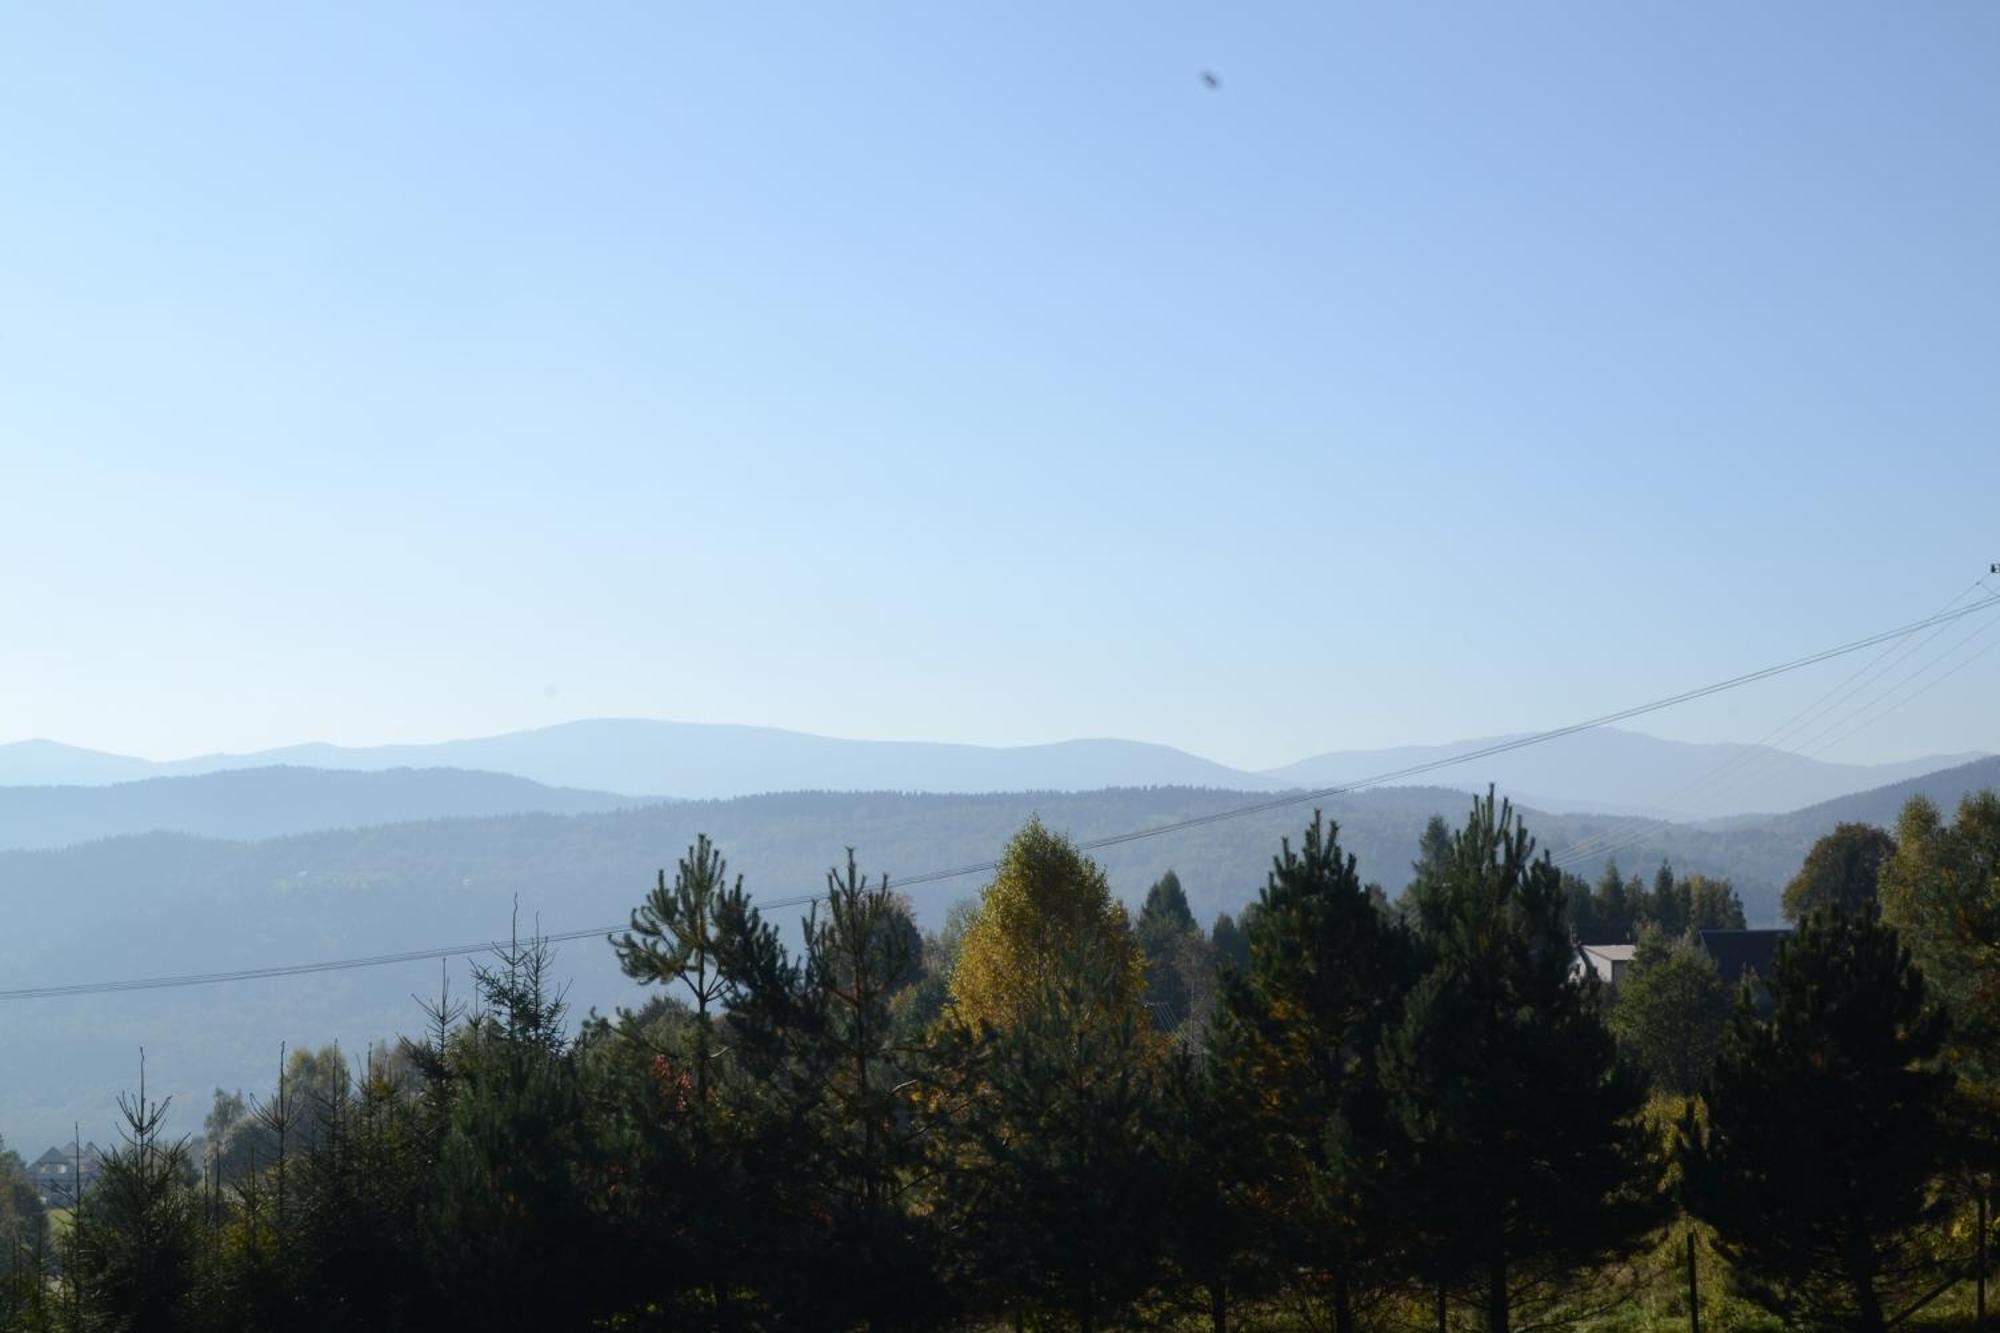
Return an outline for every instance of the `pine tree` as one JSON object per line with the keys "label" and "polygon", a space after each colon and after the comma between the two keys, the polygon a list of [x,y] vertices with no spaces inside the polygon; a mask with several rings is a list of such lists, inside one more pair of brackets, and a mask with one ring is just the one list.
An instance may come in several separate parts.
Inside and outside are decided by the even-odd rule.
{"label": "pine tree", "polygon": [[1779,949],[1769,991],[1773,1007],[1768,1019],[1760,1017],[1746,990],[1738,1003],[1713,1078],[1706,1135],[1688,1137],[1683,1146],[1692,1201],[1753,1295],[1781,1314],[1819,1326],[1879,1330],[1899,1321],[1907,1306],[1940,1276],[1940,1257],[1922,1242],[1918,1229],[1940,1213],[1930,1185],[1951,1151],[1944,1113],[1953,1077],[1934,1067],[1947,1027],[1895,931],[1866,902],[1854,913],[1835,906],[1812,913]]}
{"label": "pine tree", "polygon": [[1218,1060],[1183,1043],[1165,1064],[1155,1108],[1154,1129],[1167,1197],[1172,1201],[1163,1222],[1167,1252],[1183,1283],[1199,1291],[1199,1311],[1208,1317],[1211,1333],[1227,1333],[1234,1302],[1275,1285],[1277,1266],[1265,1244],[1270,1229],[1268,1216],[1257,1200],[1260,1142],[1245,1112],[1242,1089]]}
{"label": "pine tree", "polygon": [[1383,1247],[1370,1222],[1376,1211],[1371,1152],[1380,1101],[1371,1057],[1407,982],[1408,950],[1402,930],[1361,885],[1354,858],[1340,850],[1337,825],[1324,824],[1316,811],[1297,851],[1284,840],[1250,921],[1248,974],[1229,986],[1214,1043],[1243,1107],[1243,1129],[1261,1149],[1256,1184],[1269,1217],[1271,1243],[1294,1263],[1324,1274],[1338,1329],[1352,1329],[1358,1295]]}
{"label": "pine tree", "polygon": [[782,1317],[822,1327],[910,1328],[933,1323],[943,1295],[931,1280],[930,1235],[907,1196],[921,1174],[924,1144],[935,1119],[913,1094],[921,1054],[896,1019],[897,998],[919,978],[923,942],[905,903],[882,881],[862,877],[850,849],[845,872],[829,871],[827,893],[804,924],[804,961],[794,966],[780,946],[762,964],[742,967],[744,957],[764,958],[766,944],[724,953],[735,988],[726,1027],[754,1099],[731,1102],[734,1116],[758,1136],[752,1159],[771,1164],[757,1188],[768,1203],[761,1291]]}
{"label": "pine tree", "polygon": [[1399,1019],[1384,1038],[1380,1070],[1394,1132],[1387,1142],[1414,1277],[1429,1289],[1473,1290],[1488,1330],[1504,1333],[1515,1309],[1559,1296],[1577,1272],[1629,1252],[1659,1216],[1656,1157],[1638,1118],[1644,1092],[1622,1065],[1602,1020],[1594,978],[1576,975],[1562,877],[1505,805],[1478,799],[1445,867],[1413,888],[1420,972]]}
{"label": "pine tree", "polygon": [[704,834],[679,861],[671,888],[662,870],[654,888],[631,916],[629,930],[612,941],[624,972],[642,984],[681,987],[688,997],[688,1021],[671,1029],[672,1045],[653,1052],[646,1079],[626,1085],[632,1109],[642,1119],[634,1132],[647,1147],[638,1190],[655,1210],[648,1229],[655,1253],[670,1270],[691,1269],[707,1292],[708,1317],[726,1326],[737,1321],[734,1292],[757,1277],[759,1231],[772,1210],[757,1193],[758,1135],[766,1127],[751,1096],[741,1099],[746,1113],[723,1115],[717,1096],[722,1074],[716,1030],[729,1001],[747,991],[772,998],[792,986],[775,932],[751,906],[740,875],[730,884],[725,859]]}
{"label": "pine tree", "polygon": [[694,1012],[692,1066],[698,1105],[708,1106],[717,1007],[728,991],[720,954],[732,920],[740,921],[748,907],[741,876],[729,886],[726,862],[704,833],[680,860],[671,889],[662,870],[646,900],[632,912],[629,929],[613,943],[624,972],[644,985],[680,985],[686,988]]}
{"label": "pine tree", "polygon": [[1157,1058],[1136,1006],[1125,996],[1127,956],[1116,937],[1086,933],[1066,937],[1061,952],[1038,969],[1032,990],[1018,993],[1007,1025],[985,1028],[978,1079],[954,1125],[954,1191],[963,1210],[953,1226],[961,1239],[961,1260],[973,1281],[1013,1313],[1049,1312],[1065,1316],[1084,1333],[1121,1325],[1128,1310],[1163,1276],[1169,1247],[1160,1227],[1174,1203],[1164,1190],[1169,1174],[1154,1133]]}

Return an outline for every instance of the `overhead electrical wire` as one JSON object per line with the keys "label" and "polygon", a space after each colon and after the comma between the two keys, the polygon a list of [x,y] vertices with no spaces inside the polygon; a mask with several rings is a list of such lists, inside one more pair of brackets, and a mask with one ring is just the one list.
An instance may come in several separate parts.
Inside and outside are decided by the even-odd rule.
{"label": "overhead electrical wire", "polygon": [[[2000,639],[1988,643],[1915,690],[1869,716],[1864,717],[1848,729],[1817,747],[1812,753],[1822,753],[1835,748],[1918,698],[1972,664],[2000,645]],[[1959,640],[1946,654],[1904,680],[1905,684],[1945,661],[1962,647],[2000,627],[2000,620],[1983,626],[1976,633]]]}
{"label": "overhead electrical wire", "polygon": [[[1923,629],[1956,621],[2000,604],[2000,595],[1991,595],[1967,605],[1946,610],[1920,620],[1801,657],[1568,725],[1518,737],[1346,783],[1274,797],[1263,801],[1076,843],[1079,851],[1099,850],[1340,796],[1540,744],[1684,704],[1902,638]],[[318,962],[93,982],[0,989],[0,1001],[69,997],[202,986],[319,974],[484,953],[500,947],[497,940],[474,944],[421,949]],[[1000,863],[990,860],[906,877],[894,883],[900,889],[993,872]],[[552,943],[613,935],[627,928],[623,924],[540,934],[537,938]],[[762,911],[812,904],[824,895],[815,893],[757,902]]]}
{"label": "overhead electrical wire", "polygon": [[[1987,592],[1987,575],[1977,580],[1948,601],[1930,621],[1922,622],[1807,706],[1712,769],[1670,794],[1673,799],[1701,792],[1721,792],[1772,769],[1784,757],[1807,757],[1820,753],[1893,712],[1972,662],[1964,661],[1934,681],[1825,744],[1815,744],[1830,731],[1844,726],[1893,697],[1897,691],[1953,655],[1967,642],[1989,631],[1995,625],[1980,626],[1878,694],[1855,701],[1858,694],[1941,635],[1951,622],[1936,623],[1935,618],[1974,592]],[[1661,820],[1633,817],[1559,850],[1552,859],[1565,870],[1595,858],[1614,856],[1653,837]],[[1788,738],[1815,721],[1824,724],[1800,742]],[[1931,631],[1918,639],[1915,634],[1928,623]]]}

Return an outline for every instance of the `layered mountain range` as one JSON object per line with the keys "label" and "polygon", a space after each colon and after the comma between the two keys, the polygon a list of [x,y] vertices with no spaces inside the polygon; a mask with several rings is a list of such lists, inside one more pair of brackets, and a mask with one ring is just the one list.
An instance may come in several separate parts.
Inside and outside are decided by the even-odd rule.
{"label": "layered mountain range", "polygon": [[[1333,754],[1271,774],[1247,774],[1163,748],[1097,741],[1010,750],[855,743],[748,729],[600,722],[435,747],[294,751],[161,765],[41,744],[0,747],[0,776],[43,784],[0,786],[0,885],[11,927],[0,940],[0,1065],[36,1073],[0,1088],[0,1136],[38,1148],[80,1122],[100,1139],[145,1047],[152,1086],[174,1092],[182,1128],[195,1128],[213,1090],[268,1084],[282,1043],[339,1041],[355,1053],[421,1024],[415,994],[437,994],[440,963],[409,962],[212,985],[41,998],[8,994],[28,988],[326,962],[497,939],[514,927],[560,932],[614,928],[698,833],[713,835],[756,897],[797,901],[854,847],[864,871],[900,880],[989,860],[1030,816],[1084,840],[1173,825],[1294,793],[1282,806],[1126,843],[1097,852],[1118,894],[1135,906],[1157,875],[1175,868],[1204,924],[1253,900],[1279,842],[1322,809],[1367,876],[1393,893],[1405,883],[1428,816],[1463,819],[1471,790],[1495,782],[1516,800],[1533,834],[1570,870],[1595,878],[1612,858],[1629,875],[1660,864],[1734,879],[1754,922],[1775,922],[1778,891],[1815,837],[1847,818],[1886,822],[1917,791],[1949,808],[1966,791],[2000,784],[2000,757],[1941,767],[1948,758],[1875,768],[1800,764],[1742,747],[1687,746],[1625,732],[1573,739],[1421,775],[1430,782],[1334,794],[1323,788],[1449,756],[1433,750]],[[577,1013],[640,1002],[601,938],[565,943],[558,964]],[[920,923],[935,928],[953,902],[978,893],[980,876],[966,873],[909,892]],[[1675,786],[1708,818],[1669,820],[1649,814]],[[1831,786],[1835,795],[1770,815],[1747,814]],[[458,996],[468,985],[462,957],[445,966]],[[1541,790],[1587,790],[1594,800],[1542,798]]]}
{"label": "layered mountain range", "polygon": [[[1094,790],[1109,787],[1182,786],[1255,791],[1325,788],[1401,774],[1396,780],[1479,790],[1492,783],[1546,808],[1694,820],[1786,811],[1970,762],[1977,752],[1935,755],[1892,764],[1838,764],[1766,747],[1678,742],[1606,727],[1515,750],[1516,736],[1471,739],[1444,745],[1328,752],[1261,772],[1235,768],[1166,746],[1108,738],[1011,747],[839,739],[768,728],[634,719],[594,719],[488,737],[415,745],[360,747],[313,744],[259,752],[155,761],[37,740],[0,745],[0,787],[109,785],[275,767],[344,771],[445,768],[507,775],[543,785],[633,797],[712,799],[798,790],[957,793]],[[574,809],[574,798],[550,798],[545,810]],[[217,784],[217,799],[233,802],[242,792]],[[1500,749],[1477,760],[1462,756]]]}

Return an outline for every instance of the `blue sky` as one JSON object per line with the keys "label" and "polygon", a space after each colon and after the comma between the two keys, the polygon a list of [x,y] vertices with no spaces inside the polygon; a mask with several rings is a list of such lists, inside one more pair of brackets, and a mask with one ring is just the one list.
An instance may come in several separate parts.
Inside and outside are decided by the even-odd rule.
{"label": "blue sky", "polygon": [[[1123,734],[1262,766],[1320,751],[1539,728],[1759,666],[1928,614],[1999,558],[2000,6],[1963,4],[1075,5],[21,7],[0,31],[0,741],[40,736],[160,757],[304,741],[426,740],[608,714],[771,724],[842,735],[1010,743]],[[2000,745],[1997,651],[1823,757],[1860,760]],[[1840,677],[1833,667],[1649,721],[1666,735],[1752,740]]]}

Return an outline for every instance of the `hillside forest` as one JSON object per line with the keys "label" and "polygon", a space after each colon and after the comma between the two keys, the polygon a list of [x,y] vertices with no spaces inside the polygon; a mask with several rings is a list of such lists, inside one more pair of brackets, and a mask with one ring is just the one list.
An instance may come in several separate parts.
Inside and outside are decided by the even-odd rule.
{"label": "hillside forest", "polygon": [[[119,1102],[124,1136],[83,1198],[43,1202],[8,1159],[0,1323],[5,1330],[1214,1329],[1846,1328],[1867,1330],[1968,1319],[1985,1299],[2000,1065],[2000,797],[1986,790],[1949,811],[1914,797],[1889,829],[1845,822],[1810,846],[1781,895],[1793,931],[1732,989],[1702,940],[1746,925],[1730,882],[1698,873],[1580,879],[1557,866],[1513,807],[1488,794],[1454,823],[1432,818],[1399,893],[1363,878],[1338,824],[1317,814],[1271,847],[1264,888],[1245,910],[1201,924],[1172,871],[1129,913],[1099,865],[1037,819],[1018,827],[980,895],[926,931],[905,899],[849,851],[796,931],[760,911],[720,847],[703,836],[632,896],[629,924],[606,945],[646,1002],[608,1015],[572,1015],[550,946],[525,928],[476,969],[471,994],[440,987],[400,1041],[363,1051],[294,1049],[262,1096],[217,1093],[199,1143],[167,1132],[167,1108],[141,1078]],[[1634,945],[1615,987],[1579,961],[1578,944]]]}

